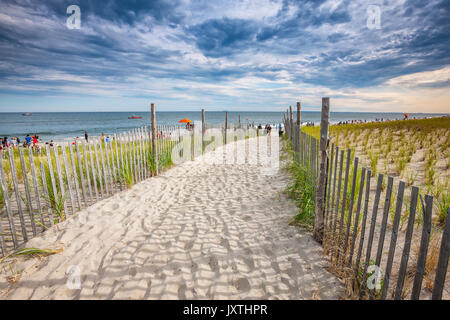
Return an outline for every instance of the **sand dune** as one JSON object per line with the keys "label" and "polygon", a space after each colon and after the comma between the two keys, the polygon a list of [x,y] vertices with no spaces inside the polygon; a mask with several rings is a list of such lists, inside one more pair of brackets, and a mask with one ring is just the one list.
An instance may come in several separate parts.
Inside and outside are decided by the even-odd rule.
{"label": "sand dune", "polygon": [[[296,213],[296,207],[281,193],[287,182],[286,177],[275,168],[271,175],[262,174],[261,167],[253,164],[220,164],[206,165],[203,158],[199,157],[136,185],[131,189],[99,202],[28,242],[26,247],[52,248],[64,247],[63,252],[40,259],[19,257],[2,262],[1,281],[2,299],[313,299],[337,299],[344,290],[337,278],[324,269],[326,262],[322,255],[322,249],[309,234],[287,223]],[[67,287],[67,283],[75,269],[80,271],[80,288]],[[222,158],[236,146],[231,144],[205,156]],[[16,273],[20,275],[12,285],[5,278]],[[241,151],[246,141],[241,141],[236,144]],[[256,150],[250,149],[249,156],[258,155]]]}

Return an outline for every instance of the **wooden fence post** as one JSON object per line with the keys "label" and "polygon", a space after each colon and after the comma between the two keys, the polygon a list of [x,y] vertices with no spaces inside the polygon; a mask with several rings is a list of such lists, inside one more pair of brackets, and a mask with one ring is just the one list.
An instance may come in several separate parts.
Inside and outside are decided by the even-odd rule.
{"label": "wooden fence post", "polygon": [[[224,145],[228,144],[227,143],[227,137],[228,121],[228,112],[226,112],[225,115],[225,128],[224,132],[225,130],[224,135]],[[225,146],[224,149],[225,151]]]}
{"label": "wooden fence post", "polygon": [[[321,128],[320,131],[320,169],[319,173],[318,186],[316,190],[315,214],[314,233],[314,239],[320,243],[322,243],[323,238],[324,222],[325,195],[326,171],[326,165],[328,154],[328,150],[327,146],[328,140],[329,118],[329,98],[322,98]],[[292,115],[291,118],[292,121]]]}
{"label": "wooden fence post", "polygon": [[[26,166],[24,157],[23,153],[23,149],[20,145],[19,148],[19,153],[22,170],[23,176],[23,182],[25,187],[26,201],[27,199],[26,204],[28,207],[31,223],[33,236],[36,236],[37,233],[36,228],[35,221],[33,204],[32,203],[30,187],[28,180]],[[29,152],[33,152],[30,150],[29,148]]]}
{"label": "wooden fence post", "polygon": [[155,175],[155,177],[158,173],[158,168],[157,149],[157,135],[156,118],[155,105],[153,102],[151,105],[151,113],[152,133],[152,153],[154,165]]}
{"label": "wooden fence post", "polygon": [[300,153],[301,139],[301,102],[297,102],[297,124],[296,128],[297,132],[297,141],[296,145],[297,145],[298,158],[298,162],[300,162],[300,157],[301,157]]}
{"label": "wooden fence post", "polygon": [[450,247],[450,206],[447,209],[447,214],[443,233],[441,241],[441,244],[439,258],[435,276],[435,279],[433,288],[432,299],[435,300],[442,300],[442,292],[444,288],[445,279],[447,271],[449,257]]}
{"label": "wooden fence post", "polygon": [[409,211],[409,214],[403,249],[402,257],[398,273],[397,284],[394,297],[395,300],[400,300],[402,296],[403,292],[404,284],[404,280],[406,275],[408,262],[409,258],[413,232],[414,226],[417,203],[419,190],[417,187],[413,186],[411,192]]}
{"label": "wooden fence post", "polygon": [[419,300],[422,284],[423,276],[425,272],[425,267],[431,232],[432,218],[433,197],[426,194],[425,199],[425,206],[422,201],[423,213],[423,222],[421,239],[418,260],[417,258],[416,269],[411,296],[411,300]]}
{"label": "wooden fence post", "polygon": [[28,237],[24,218],[22,209],[22,205],[21,205],[23,200],[21,199],[16,168],[15,163],[15,161],[13,153],[13,149],[10,148],[8,151],[10,163],[10,169],[13,181],[14,192],[15,194],[17,205],[19,216],[24,242],[28,241]]}
{"label": "wooden fence post", "polygon": [[205,128],[205,113],[204,109],[201,110],[202,114],[202,155],[204,152],[205,144],[204,140]]}
{"label": "wooden fence post", "polygon": [[[11,205],[9,198],[9,190],[6,181],[6,175],[3,166],[3,160],[0,156],[0,186],[2,190],[4,198],[4,201],[10,227],[12,240],[13,242],[14,248],[18,248],[18,242],[16,232]],[[2,240],[3,238],[3,232],[2,234]]]}
{"label": "wooden fence post", "polygon": [[293,138],[293,115],[292,106],[290,106],[289,109],[289,116],[290,132],[290,139],[292,142]]}

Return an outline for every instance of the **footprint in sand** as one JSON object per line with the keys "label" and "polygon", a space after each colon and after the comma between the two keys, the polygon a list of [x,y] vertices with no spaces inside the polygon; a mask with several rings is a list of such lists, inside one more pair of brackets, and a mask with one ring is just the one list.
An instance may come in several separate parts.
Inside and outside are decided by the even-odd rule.
{"label": "footprint in sand", "polygon": [[182,300],[186,300],[186,297],[185,292],[187,287],[186,284],[183,284],[179,286],[178,291],[178,299]]}
{"label": "footprint in sand", "polygon": [[216,257],[214,256],[210,256],[209,261],[208,263],[212,271],[214,272],[218,271],[218,261]]}
{"label": "footprint in sand", "polygon": [[234,285],[236,289],[242,292],[245,292],[250,290],[250,284],[248,280],[249,279],[244,278],[240,278],[234,281]]}
{"label": "footprint in sand", "polygon": [[191,250],[194,244],[194,240],[190,241],[188,241],[184,246],[184,250]]}

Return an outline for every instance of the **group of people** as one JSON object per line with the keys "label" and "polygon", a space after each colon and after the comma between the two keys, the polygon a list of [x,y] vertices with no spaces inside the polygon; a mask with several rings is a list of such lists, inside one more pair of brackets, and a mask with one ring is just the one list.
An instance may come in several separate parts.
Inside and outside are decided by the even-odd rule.
{"label": "group of people", "polygon": [[10,138],[6,136],[2,138],[0,138],[0,150],[5,150],[9,148],[16,148],[20,146],[21,145],[26,148],[31,148],[38,149],[39,147],[39,135],[37,134],[33,135],[35,136],[30,136],[28,133],[22,142],[20,138],[16,136]]}
{"label": "group of people", "polygon": [[[374,118],[376,119],[371,121],[365,120],[351,120],[341,121],[337,123],[337,125],[356,124],[360,124],[370,122],[380,122],[395,121],[399,119],[390,119],[378,118]],[[410,119],[407,114],[405,114],[403,120],[407,120]],[[411,119],[416,119],[416,117],[412,117]]]}
{"label": "group of people", "polygon": [[[273,127],[269,124],[266,124],[265,128],[264,129],[267,135],[270,135],[272,128]],[[261,124],[260,123],[257,127],[258,131],[263,129]]]}

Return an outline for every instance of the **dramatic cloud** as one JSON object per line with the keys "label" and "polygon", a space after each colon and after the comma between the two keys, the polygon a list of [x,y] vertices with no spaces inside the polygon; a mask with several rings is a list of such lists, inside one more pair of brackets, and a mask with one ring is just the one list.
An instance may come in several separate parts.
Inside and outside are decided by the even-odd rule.
{"label": "dramatic cloud", "polygon": [[[418,102],[433,97],[433,104],[427,111],[448,112],[448,100],[450,57],[450,2],[446,0],[369,1],[331,0],[250,0],[208,1],[204,0],[66,1],[49,0],[45,1],[5,0],[0,8],[0,111],[31,110],[146,110],[150,102],[156,102],[160,109],[234,109],[281,110],[301,98],[306,109],[317,109],[322,95],[331,96],[333,110],[375,110],[420,111]],[[81,8],[81,29],[68,29],[66,8],[73,3]],[[379,28],[373,28],[373,10],[368,10],[369,6],[376,6],[381,12]]]}

